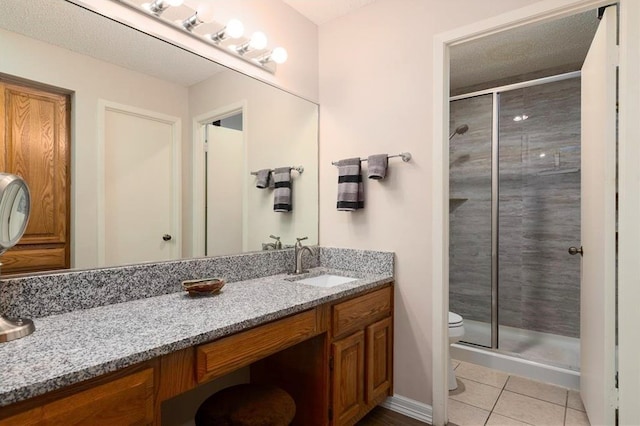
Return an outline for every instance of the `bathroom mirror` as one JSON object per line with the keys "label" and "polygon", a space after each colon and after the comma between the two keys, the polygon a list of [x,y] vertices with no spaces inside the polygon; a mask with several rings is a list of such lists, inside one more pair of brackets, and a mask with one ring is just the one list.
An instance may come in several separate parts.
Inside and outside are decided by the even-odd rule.
{"label": "bathroom mirror", "polygon": [[[60,207],[67,203],[69,211],[69,233],[58,233],[58,204],[51,208],[52,215],[37,216],[36,210],[25,236],[40,235],[50,217],[51,238],[68,247],[57,248],[62,257],[66,249],[72,270],[205,255],[206,231],[216,227],[236,231],[233,237],[218,234],[211,236],[221,248],[207,255],[260,250],[271,234],[281,237],[283,245],[292,244],[297,236],[308,236],[310,245],[318,242],[318,105],[314,103],[225,67],[67,1],[43,0],[22,2],[0,0],[0,50],[4,53],[0,66],[0,82],[23,82],[62,93],[68,100],[67,130],[69,137],[68,152],[68,200],[59,202]],[[273,213],[273,191],[256,189],[254,171],[271,168],[303,166],[305,173],[292,172],[293,192],[293,212],[285,214]],[[206,155],[201,155],[215,127],[241,131],[240,148],[234,155],[214,154],[226,169],[206,168]],[[161,176],[149,180],[154,184],[166,180],[171,187],[165,190],[135,189],[145,195],[138,204],[114,203],[126,188],[142,182],[149,174],[143,166],[161,154],[166,166]],[[231,175],[238,185],[233,194],[237,208],[235,213],[223,215],[219,208],[229,194],[210,194],[216,214],[207,218],[205,194],[207,176],[220,184],[228,183]],[[142,239],[141,227],[157,220],[162,213],[168,215],[167,222],[153,231],[150,244],[158,254],[138,256],[139,250],[123,250],[131,244],[120,229],[128,225],[137,239]],[[151,155],[132,153],[142,135],[149,135],[157,130],[169,135],[168,148],[151,150]],[[24,175],[36,200],[43,197],[30,181],[29,170],[37,169],[39,162],[34,160]],[[131,119],[146,114],[152,116],[147,131],[136,133],[141,127]],[[144,207],[164,194],[171,194],[161,205],[146,213]],[[226,127],[225,120],[241,112],[241,128]],[[138,222],[126,223],[126,218],[139,218]],[[118,147],[114,141],[126,141]]]}

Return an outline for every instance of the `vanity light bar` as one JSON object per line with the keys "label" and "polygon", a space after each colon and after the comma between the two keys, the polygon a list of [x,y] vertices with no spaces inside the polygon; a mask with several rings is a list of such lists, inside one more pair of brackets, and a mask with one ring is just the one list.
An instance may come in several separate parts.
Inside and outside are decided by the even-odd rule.
{"label": "vanity light bar", "polygon": [[175,29],[179,29],[235,57],[239,58],[271,73],[275,73],[277,64],[283,64],[288,58],[288,52],[282,47],[277,47],[256,57],[251,57],[250,52],[265,50],[267,46],[267,37],[261,32],[255,32],[248,41],[238,45],[222,46],[222,42],[229,39],[236,39],[242,37],[244,32],[244,26],[238,19],[232,19],[216,33],[203,35],[192,33],[197,26],[206,23],[216,23],[213,19],[212,8],[205,4],[199,7],[188,16],[178,21],[172,21],[162,16],[163,12],[172,6],[176,7],[182,5],[182,0],[157,0],[139,5],[131,0],[117,0],[126,5],[153,18]]}

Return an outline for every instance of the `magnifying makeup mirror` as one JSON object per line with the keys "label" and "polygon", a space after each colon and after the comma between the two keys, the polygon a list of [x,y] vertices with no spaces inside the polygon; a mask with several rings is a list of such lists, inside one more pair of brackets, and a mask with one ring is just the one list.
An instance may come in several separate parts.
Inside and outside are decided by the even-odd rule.
{"label": "magnifying makeup mirror", "polygon": [[[26,229],[28,222],[30,210],[30,195],[28,187],[25,181],[21,177],[6,173],[0,173],[0,255],[15,245],[23,235]],[[27,336],[35,331],[35,327],[33,323],[30,319],[10,319],[0,316],[0,343],[9,341]]]}

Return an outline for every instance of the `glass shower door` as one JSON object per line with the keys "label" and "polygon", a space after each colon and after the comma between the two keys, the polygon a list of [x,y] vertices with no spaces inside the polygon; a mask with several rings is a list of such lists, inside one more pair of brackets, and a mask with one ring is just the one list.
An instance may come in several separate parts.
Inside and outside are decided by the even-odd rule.
{"label": "glass shower door", "polygon": [[[449,218],[450,229],[449,268],[450,310],[464,317],[465,336],[461,339],[466,342],[491,348],[492,288],[492,225],[491,220],[492,190],[492,134],[493,96],[489,94],[450,102],[450,132],[449,155],[450,159],[449,176],[450,187]],[[464,132],[465,125],[469,128]]]}
{"label": "glass shower door", "polygon": [[499,280],[499,349],[530,359],[571,368],[579,366],[580,260],[567,254],[567,248],[580,242],[580,78],[563,80],[500,93],[499,134]]}

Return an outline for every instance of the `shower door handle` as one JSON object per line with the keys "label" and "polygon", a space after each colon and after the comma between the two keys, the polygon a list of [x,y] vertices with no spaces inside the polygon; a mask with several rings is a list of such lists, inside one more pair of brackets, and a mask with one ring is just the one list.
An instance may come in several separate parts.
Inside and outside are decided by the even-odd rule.
{"label": "shower door handle", "polygon": [[583,253],[583,250],[582,245],[580,248],[572,247],[571,246],[568,250],[568,253],[571,255],[575,255],[579,253],[582,257]]}

